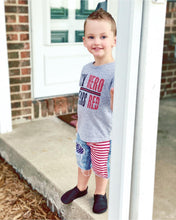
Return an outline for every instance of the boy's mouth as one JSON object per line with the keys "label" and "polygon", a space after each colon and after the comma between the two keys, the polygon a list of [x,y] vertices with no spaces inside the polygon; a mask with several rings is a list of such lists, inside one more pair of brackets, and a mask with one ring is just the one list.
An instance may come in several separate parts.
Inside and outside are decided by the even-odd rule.
{"label": "boy's mouth", "polygon": [[93,50],[95,51],[99,51],[103,49],[102,47],[94,47]]}

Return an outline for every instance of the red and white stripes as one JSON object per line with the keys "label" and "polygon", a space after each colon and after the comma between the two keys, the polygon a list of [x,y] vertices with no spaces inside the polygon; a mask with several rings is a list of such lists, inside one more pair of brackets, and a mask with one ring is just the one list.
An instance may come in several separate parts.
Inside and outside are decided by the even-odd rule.
{"label": "red and white stripes", "polygon": [[108,162],[110,147],[110,141],[104,141],[106,142],[92,143],[88,142],[87,144],[91,149],[91,155],[92,167],[96,175],[101,177],[104,178],[108,178]]}

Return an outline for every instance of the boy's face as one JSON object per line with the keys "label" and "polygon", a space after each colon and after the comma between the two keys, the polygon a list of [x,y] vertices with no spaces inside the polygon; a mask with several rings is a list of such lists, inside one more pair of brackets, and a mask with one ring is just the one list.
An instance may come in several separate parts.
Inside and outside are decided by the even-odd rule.
{"label": "boy's face", "polygon": [[94,57],[95,59],[95,63],[105,64],[106,63],[111,62],[113,61],[112,52],[112,48],[115,46],[116,42],[116,35],[115,37],[111,29],[111,23],[105,20],[87,20],[86,26],[85,29],[85,35],[83,38],[84,45],[88,50]]}

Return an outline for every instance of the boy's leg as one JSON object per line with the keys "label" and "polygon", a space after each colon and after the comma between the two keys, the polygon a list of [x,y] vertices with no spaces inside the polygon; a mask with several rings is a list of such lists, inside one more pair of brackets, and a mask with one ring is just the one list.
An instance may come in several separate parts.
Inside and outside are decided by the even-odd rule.
{"label": "boy's leg", "polygon": [[101,195],[105,195],[106,191],[107,183],[108,183],[108,179],[100,177],[96,175],[95,176],[96,183],[95,196],[97,194]]}
{"label": "boy's leg", "polygon": [[89,170],[80,170],[82,169],[78,167],[78,179],[77,186],[80,191],[82,191],[86,189],[87,189],[88,183],[91,173],[91,169]]}
{"label": "boy's leg", "polygon": [[91,151],[92,167],[95,173],[96,187],[95,191],[94,198],[93,212],[98,214],[103,213],[106,211],[108,206],[107,207],[106,189],[108,181],[109,175],[109,162],[111,151],[111,141],[104,141],[106,142],[92,143],[88,143],[89,147],[90,145]]}
{"label": "boy's leg", "polygon": [[89,179],[91,174],[91,150],[87,143],[81,140],[79,134],[77,134],[76,147],[76,155],[78,167],[78,175],[77,186],[80,191],[81,189],[81,191],[86,189],[88,184]]}
{"label": "boy's leg", "polygon": [[91,163],[90,148],[87,144],[80,139],[79,135],[77,135],[76,148],[76,152],[78,167],[82,167],[80,168],[78,168],[78,179],[77,186],[70,190],[65,193],[64,194],[61,198],[61,201],[66,204],[72,203],[71,202],[75,199],[81,197],[87,194],[87,192],[88,186],[87,188],[88,183],[91,173]]}
{"label": "boy's leg", "polygon": [[96,179],[96,187],[94,197],[93,212],[98,214],[103,213],[107,210],[108,207],[107,202],[106,193],[106,189],[108,181],[108,179],[97,176],[95,177]]}
{"label": "boy's leg", "polygon": [[[83,171],[78,166],[78,179],[77,186],[63,194],[61,198],[61,200],[64,204],[68,204],[72,202],[74,200],[87,194],[87,191],[88,187],[87,187],[90,176],[91,170]],[[85,174],[90,174],[88,175]],[[83,173],[84,172],[86,173]]]}

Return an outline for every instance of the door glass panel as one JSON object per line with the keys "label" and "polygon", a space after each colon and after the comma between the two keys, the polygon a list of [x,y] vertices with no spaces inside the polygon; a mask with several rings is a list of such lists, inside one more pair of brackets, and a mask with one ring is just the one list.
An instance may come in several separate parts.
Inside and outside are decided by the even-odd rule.
{"label": "door glass panel", "polygon": [[107,1],[97,0],[49,0],[50,8],[50,30],[51,42],[52,44],[61,43],[73,43],[82,42],[82,38],[84,33],[83,30],[84,21],[90,13],[91,13],[95,10],[101,7],[106,10],[107,8]]}

